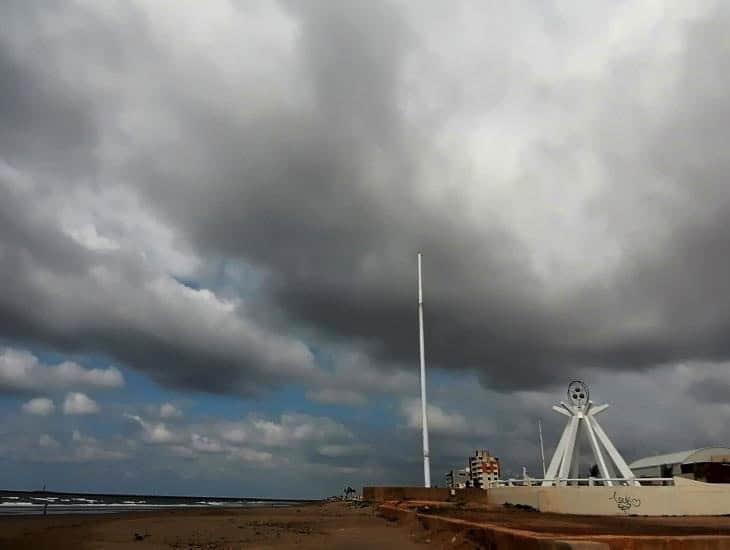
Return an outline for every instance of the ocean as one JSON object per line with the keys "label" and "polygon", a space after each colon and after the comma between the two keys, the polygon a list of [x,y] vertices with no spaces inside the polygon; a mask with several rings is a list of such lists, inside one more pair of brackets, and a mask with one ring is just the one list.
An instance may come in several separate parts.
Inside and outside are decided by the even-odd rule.
{"label": "ocean", "polygon": [[163,509],[198,508],[233,508],[267,506],[286,506],[315,501],[309,500],[301,500],[244,498],[185,496],[135,495],[123,495],[34,491],[0,491],[0,515],[22,515],[110,513],[151,511]]}

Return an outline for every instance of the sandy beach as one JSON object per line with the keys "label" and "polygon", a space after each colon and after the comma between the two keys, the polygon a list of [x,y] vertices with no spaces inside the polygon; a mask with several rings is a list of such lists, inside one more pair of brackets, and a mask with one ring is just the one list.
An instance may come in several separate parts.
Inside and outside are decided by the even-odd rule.
{"label": "sandy beach", "polygon": [[374,507],[335,502],[291,507],[265,507],[249,509],[183,510],[107,515],[78,515],[35,517],[0,517],[0,546],[3,550],[20,549],[142,549],[196,549],[215,550],[248,548],[255,549],[312,549],[326,548],[354,550],[376,548],[423,548],[426,541],[422,535],[377,516]]}
{"label": "sandy beach", "polygon": [[[583,548],[589,540],[597,548],[616,550],[627,548],[730,548],[730,517],[671,518],[566,516],[525,511],[511,508],[478,506],[449,506],[437,503],[391,503],[379,511],[375,506],[361,503],[330,502],[282,507],[198,509],[123,513],[0,517],[0,550],[139,549],[214,550],[255,549],[344,549],[348,550],[433,548],[459,550],[482,548]],[[419,519],[404,510],[418,511]],[[454,519],[459,525],[447,523]]]}

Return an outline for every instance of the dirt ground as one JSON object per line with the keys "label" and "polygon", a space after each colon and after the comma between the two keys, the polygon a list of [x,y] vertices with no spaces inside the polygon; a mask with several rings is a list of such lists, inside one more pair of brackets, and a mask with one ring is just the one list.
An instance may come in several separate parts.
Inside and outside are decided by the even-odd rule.
{"label": "dirt ground", "polygon": [[356,507],[343,502],[282,508],[273,508],[201,510],[184,510],[108,515],[80,515],[33,517],[0,517],[0,548],[4,550],[80,549],[175,549],[179,550],[198,549],[212,550],[235,549],[315,549],[325,548],[355,550],[375,548],[423,548],[430,540],[424,536],[385,520],[377,516],[374,507]]}
{"label": "dirt ground", "polygon": [[[335,502],[291,507],[272,507],[237,509],[176,510],[119,514],[15,517],[0,517],[0,550],[138,549],[215,550],[232,549],[332,549],[361,550],[375,548],[421,549],[428,548],[470,549],[478,547],[477,539],[467,533],[425,531],[417,521],[393,522],[380,517],[373,506]],[[730,517],[601,517],[556,515],[506,508],[422,506],[417,506],[418,512],[455,518],[512,529],[552,535],[556,537],[591,535],[660,535],[664,536],[699,535],[730,535]]]}
{"label": "dirt ground", "polygon": [[455,518],[478,523],[483,523],[538,533],[549,533],[560,535],[650,535],[673,536],[700,535],[730,535],[730,517],[723,516],[667,517],[576,516],[544,513],[499,507],[491,508],[474,506],[470,507],[422,507],[418,508],[418,512]]}

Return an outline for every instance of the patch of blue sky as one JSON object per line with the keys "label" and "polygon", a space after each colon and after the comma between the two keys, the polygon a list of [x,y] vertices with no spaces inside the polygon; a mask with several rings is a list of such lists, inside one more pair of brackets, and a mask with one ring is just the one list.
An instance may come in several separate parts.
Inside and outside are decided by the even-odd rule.
{"label": "patch of blue sky", "polygon": [[[101,415],[69,416],[62,423],[65,432],[78,429],[84,434],[102,437],[116,430],[125,430],[125,412],[138,414],[167,402],[173,403],[182,410],[186,420],[209,418],[225,420],[238,420],[252,415],[276,420],[284,413],[294,413],[333,418],[347,426],[353,425],[375,429],[387,428],[400,420],[399,412],[400,400],[398,396],[383,394],[366,395],[366,403],[356,406],[315,402],[307,397],[308,387],[294,384],[265,391],[255,397],[247,398],[235,395],[214,394],[163,387],[144,373],[118,363],[104,355],[81,353],[62,353],[38,347],[24,348],[5,341],[6,346],[27,350],[35,355],[43,365],[56,365],[64,361],[74,361],[86,368],[104,369],[113,366],[121,370],[125,383],[124,388],[106,389],[84,388],[69,388],[68,391],[82,391],[97,401],[101,408]],[[0,413],[18,412],[21,404],[35,395],[0,395]],[[61,414],[64,390],[53,396],[56,402],[57,414]],[[438,384],[451,379],[451,375],[437,375],[433,382]],[[413,395],[417,395],[418,388],[414,388]]]}
{"label": "patch of blue sky", "polygon": [[222,259],[208,261],[195,273],[195,277],[174,277],[179,283],[194,290],[209,289],[217,294],[226,295],[234,295],[242,299],[255,298],[261,291],[265,277],[262,270],[246,262],[220,258]]}
{"label": "patch of blue sky", "polygon": [[0,393],[0,414],[3,418],[7,418],[10,413],[17,412],[19,405],[27,399],[21,397],[17,395],[4,395]]}

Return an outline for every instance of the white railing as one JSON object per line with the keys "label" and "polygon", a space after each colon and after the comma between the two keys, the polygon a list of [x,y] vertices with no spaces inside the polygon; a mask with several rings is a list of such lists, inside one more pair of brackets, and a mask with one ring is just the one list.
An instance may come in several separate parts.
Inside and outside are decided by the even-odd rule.
{"label": "white railing", "polygon": [[574,485],[593,486],[597,485],[602,482],[609,482],[627,485],[634,485],[644,483],[653,483],[660,482],[663,484],[674,485],[674,478],[659,477],[649,478],[633,478],[629,479],[623,478],[608,478],[588,477],[586,478],[560,478],[552,479],[530,478],[513,478],[492,482],[491,487],[518,486],[536,486],[541,485],[546,481],[556,485],[563,485],[570,484]]}

